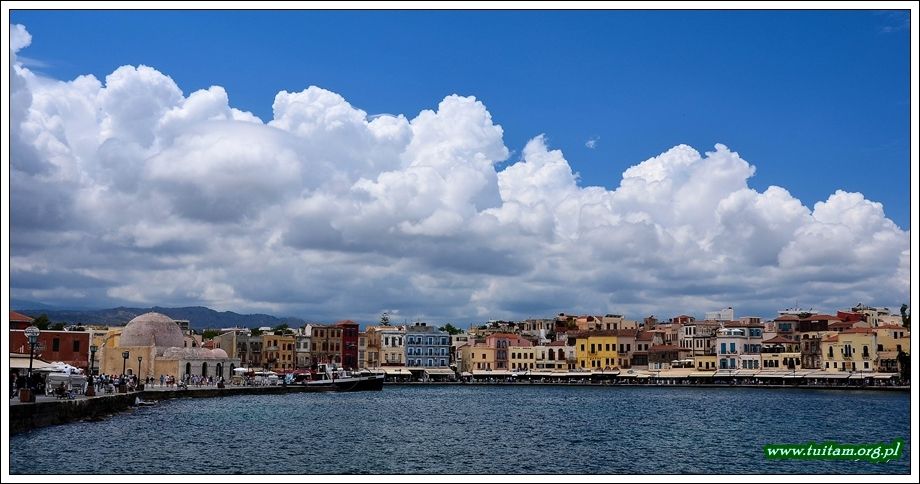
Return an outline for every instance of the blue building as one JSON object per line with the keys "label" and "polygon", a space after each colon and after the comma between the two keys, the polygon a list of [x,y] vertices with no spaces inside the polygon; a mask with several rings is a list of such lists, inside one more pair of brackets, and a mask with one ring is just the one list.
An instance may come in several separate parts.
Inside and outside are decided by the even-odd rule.
{"label": "blue building", "polygon": [[429,326],[425,323],[416,323],[406,328],[405,347],[405,354],[407,366],[411,367],[434,368],[448,368],[450,361],[451,338],[447,332],[437,330],[434,326]]}

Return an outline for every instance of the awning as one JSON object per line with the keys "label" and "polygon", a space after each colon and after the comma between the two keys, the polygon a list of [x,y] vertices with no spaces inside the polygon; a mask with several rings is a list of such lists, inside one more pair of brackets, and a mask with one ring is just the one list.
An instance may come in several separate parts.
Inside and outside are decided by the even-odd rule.
{"label": "awning", "polygon": [[612,376],[619,375],[621,371],[617,370],[609,370],[605,371],[596,371],[591,373],[591,374],[596,375],[608,375]]}
{"label": "awning", "polygon": [[475,370],[472,372],[474,376],[482,376],[486,377],[490,376],[497,377],[506,377],[512,374],[508,371],[504,370]]}
{"label": "awning", "polygon": [[[9,359],[11,369],[23,369],[28,370],[29,366],[29,357],[12,356]],[[51,368],[51,364],[37,358],[32,358],[32,366],[33,370]]]}
{"label": "awning", "polygon": [[408,376],[412,374],[405,368],[400,367],[398,368],[386,368],[385,371],[387,375],[401,375]]}
{"label": "awning", "polygon": [[824,372],[814,372],[809,374],[804,378],[825,379],[846,379],[850,377],[849,373],[841,372],[837,372],[828,371]]}
{"label": "awning", "polygon": [[693,372],[692,370],[682,369],[675,370],[665,370],[660,373],[659,378],[685,378],[689,376]]}
{"label": "awning", "polygon": [[716,372],[710,371],[708,372],[694,372],[689,374],[689,377],[704,378],[710,378],[714,376]]}
{"label": "awning", "polygon": [[438,368],[427,368],[424,372],[430,375],[454,375],[455,373],[452,369]]}
{"label": "awning", "polygon": [[736,376],[747,377],[755,376],[758,372],[757,370],[753,370],[747,369],[749,370],[739,370],[733,373],[732,376]]}
{"label": "awning", "polygon": [[895,374],[875,374],[871,376],[876,379],[890,379],[896,376]]}
{"label": "awning", "polygon": [[372,374],[378,375],[381,374],[386,374],[386,370],[382,368],[374,368],[372,369],[366,369],[366,371]]}
{"label": "awning", "polygon": [[756,375],[759,378],[782,378],[787,375],[784,373],[762,372],[761,372]]}
{"label": "awning", "polygon": [[806,376],[801,373],[797,373],[793,374],[788,374],[783,377],[785,379],[800,379],[805,377]]}
{"label": "awning", "polygon": [[472,373],[468,372],[462,372],[461,375],[463,377],[469,377],[473,376]]}

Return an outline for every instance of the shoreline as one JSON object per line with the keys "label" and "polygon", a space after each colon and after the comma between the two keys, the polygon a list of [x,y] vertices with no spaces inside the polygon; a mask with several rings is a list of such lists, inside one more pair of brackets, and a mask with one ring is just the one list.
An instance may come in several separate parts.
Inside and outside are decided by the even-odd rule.
{"label": "shoreline", "polygon": [[[63,400],[42,396],[35,403],[24,403],[11,399],[8,405],[10,426],[9,431],[10,436],[40,428],[82,421],[100,420],[135,407],[136,398],[146,401],[156,401],[180,398],[218,398],[245,395],[274,395],[294,393],[316,393],[317,389],[298,385],[278,386],[252,386],[217,388],[213,387],[192,388],[188,389],[156,388],[121,394],[99,395],[91,397],[82,396],[72,400]],[[678,387],[683,388],[745,388],[862,391],[910,392],[910,386],[866,386],[818,385],[726,384],[696,383],[651,383],[637,384],[631,383],[569,382],[385,382],[383,386],[507,386],[511,387],[524,386],[588,387],[612,389],[620,387],[633,388],[641,387],[652,388]]]}

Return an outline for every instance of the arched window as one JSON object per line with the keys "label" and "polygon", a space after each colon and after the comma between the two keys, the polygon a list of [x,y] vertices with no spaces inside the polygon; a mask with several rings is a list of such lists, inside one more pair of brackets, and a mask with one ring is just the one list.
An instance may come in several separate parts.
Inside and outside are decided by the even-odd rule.
{"label": "arched window", "polygon": [[185,372],[186,375],[190,375],[191,373],[191,363],[189,362],[190,363],[186,363],[186,367]]}
{"label": "arched window", "polygon": [[216,367],[216,376],[220,378],[224,377],[223,376],[223,367],[222,363],[218,363]]}
{"label": "arched window", "polygon": [[207,371],[208,371],[207,363],[205,362],[202,363],[201,372],[201,376],[206,376],[208,375]]}

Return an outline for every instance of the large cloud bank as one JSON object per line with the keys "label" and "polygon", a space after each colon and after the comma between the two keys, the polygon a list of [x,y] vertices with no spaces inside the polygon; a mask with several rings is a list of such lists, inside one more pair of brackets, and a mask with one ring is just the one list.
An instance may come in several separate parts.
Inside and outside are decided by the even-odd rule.
{"label": "large cloud bank", "polygon": [[24,27],[12,26],[10,265],[12,297],[68,305],[203,305],[239,311],[268,311],[322,320],[348,317],[368,321],[385,309],[402,317],[465,321],[493,318],[548,317],[557,312],[622,312],[634,317],[701,311],[732,305],[741,312],[768,315],[795,302],[831,310],[857,303],[897,304],[908,299],[909,235],[886,217],[880,204],[840,190],[810,209],[778,185],[759,193],[747,185],[756,168],[723,144],[704,154],[682,144],[628,168],[617,188],[583,187],[560,150],[552,150],[543,134],[529,140],[520,158],[499,172],[494,166],[510,157],[501,128],[476,98],[451,95],[415,116],[370,116],[335,93],[313,86],[299,92],[278,92],[270,122],[231,107],[227,92],[220,86],[185,94],[168,75],[146,66],[121,66],[102,80],[86,75],[66,82],[42,77],[15,62],[15,54],[32,40]]}

